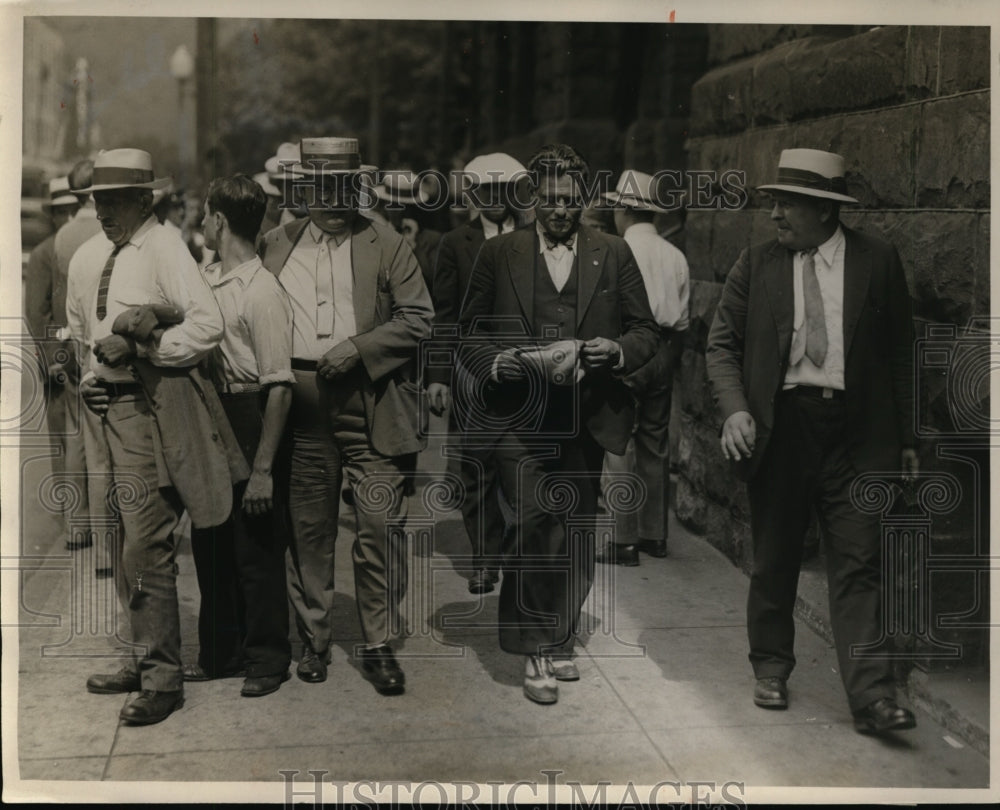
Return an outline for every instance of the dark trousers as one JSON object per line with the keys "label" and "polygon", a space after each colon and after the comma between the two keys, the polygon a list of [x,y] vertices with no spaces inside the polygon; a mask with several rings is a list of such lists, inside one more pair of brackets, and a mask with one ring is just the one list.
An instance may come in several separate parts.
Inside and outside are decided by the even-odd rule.
{"label": "dark trousers", "polygon": [[515,513],[516,531],[503,552],[504,575],[499,600],[499,637],[501,649],[514,654],[567,653],[573,649],[573,633],[594,577],[594,526],[602,462],[604,451],[584,429],[578,437],[546,440],[540,435],[507,434],[499,440],[496,453],[503,490]]}
{"label": "dark trousers", "polygon": [[817,511],[826,545],[831,619],[840,671],[851,709],[860,709],[877,699],[895,694],[889,659],[851,656],[850,645],[875,642],[881,637],[881,535],[878,517],[860,512],[850,502],[850,487],[857,474],[846,452],[844,400],[821,399],[793,389],[777,396],[774,429],[760,467],[749,486],[754,559],[748,601],[748,629],[751,661],[756,677],[788,677],[795,665],[793,614],[804,539],[813,506]]}
{"label": "dark trousers", "polygon": [[460,479],[462,486],[462,497],[461,508],[464,526],[472,548],[474,569],[498,570],[500,565],[505,527],[505,523],[500,504],[500,482],[495,454],[496,441],[486,438],[464,437],[455,419],[453,406],[448,445],[451,449],[447,465],[448,471]]}
{"label": "dark trousers", "polygon": [[[289,530],[287,449],[281,448],[273,466],[273,510],[266,515],[252,516],[245,513],[241,504],[247,482],[234,486],[233,509],[226,523],[216,527],[192,530],[192,548],[201,597],[199,613],[199,664],[212,676],[245,667],[249,677],[276,675],[287,670],[290,660],[287,595],[285,580],[284,557]],[[220,400],[247,461],[252,464],[260,440],[263,423],[264,393],[220,394]]]}
{"label": "dark trousers", "polygon": [[363,370],[359,369],[330,383],[308,371],[295,371],[297,380],[293,393],[293,436],[291,490],[292,538],[286,559],[290,595],[295,610],[297,627],[302,641],[321,656],[328,649],[332,636],[334,550],[337,534],[341,484],[345,474],[355,496],[356,535],[352,549],[356,597],[364,640],[372,645],[387,641],[398,622],[398,608],[407,587],[406,545],[401,529],[407,512],[405,490],[412,459],[384,457],[371,446],[362,396]]}

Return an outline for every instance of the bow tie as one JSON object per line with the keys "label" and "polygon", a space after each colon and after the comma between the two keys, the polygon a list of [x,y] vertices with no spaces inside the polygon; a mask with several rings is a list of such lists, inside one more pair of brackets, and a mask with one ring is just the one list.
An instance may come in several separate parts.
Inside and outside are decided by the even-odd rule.
{"label": "bow tie", "polygon": [[543,238],[547,249],[551,250],[555,249],[557,245],[564,245],[568,248],[572,249],[576,234],[574,232],[561,239],[555,239],[547,234],[543,234]]}

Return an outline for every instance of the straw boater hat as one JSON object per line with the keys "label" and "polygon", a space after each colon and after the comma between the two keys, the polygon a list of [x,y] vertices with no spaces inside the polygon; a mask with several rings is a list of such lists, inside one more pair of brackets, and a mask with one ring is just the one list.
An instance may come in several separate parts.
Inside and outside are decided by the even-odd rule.
{"label": "straw boater hat", "polygon": [[258,173],[253,176],[253,180],[259,184],[267,196],[274,197],[282,197],[283,195],[280,189],[273,184],[266,171]]}
{"label": "straw boater hat", "polygon": [[388,170],[383,173],[382,182],[375,187],[375,194],[380,200],[405,205],[413,205],[427,202],[429,195],[418,178],[411,170]]}
{"label": "straw boater hat", "polygon": [[292,166],[299,163],[301,155],[299,144],[284,141],[277,147],[276,154],[265,161],[265,171],[269,179],[273,182],[279,182],[294,175],[289,172]]}
{"label": "straw boater hat", "polygon": [[165,188],[171,182],[169,178],[154,178],[151,155],[144,150],[129,148],[102,150],[97,156],[94,162],[91,186],[78,191],[82,193],[90,193],[100,191],[127,188],[132,188],[156,190]]}
{"label": "straw boater hat", "polygon": [[473,185],[477,186],[496,183],[511,183],[527,176],[527,170],[519,161],[507,154],[498,152],[476,156],[465,167],[462,174],[473,178]]}
{"label": "straw boater hat", "polygon": [[619,178],[614,192],[603,193],[603,197],[614,205],[622,206],[641,211],[648,211],[660,213],[667,213],[671,210],[659,204],[656,179],[654,176],[634,170],[625,170]]}
{"label": "straw boater hat", "polygon": [[49,209],[62,206],[79,205],[79,200],[75,195],[70,192],[69,176],[55,177],[49,181],[49,200],[42,204],[44,208]]}
{"label": "straw boater hat", "polygon": [[320,138],[303,138],[300,145],[300,162],[293,167],[293,174],[312,177],[346,175],[361,173],[374,173],[378,167],[362,164],[357,138],[322,137]]}
{"label": "straw boater hat", "polygon": [[844,158],[838,154],[812,149],[795,148],[782,150],[779,160],[776,183],[756,187],[761,191],[781,191],[843,202],[858,203],[856,199],[848,195],[844,173]]}

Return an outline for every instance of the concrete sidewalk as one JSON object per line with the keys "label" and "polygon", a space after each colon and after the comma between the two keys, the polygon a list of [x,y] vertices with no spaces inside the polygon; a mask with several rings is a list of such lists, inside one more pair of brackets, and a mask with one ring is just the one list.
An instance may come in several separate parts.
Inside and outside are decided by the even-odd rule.
{"label": "concrete sidewalk", "polygon": [[[118,712],[131,697],[87,694],[83,683],[91,672],[117,670],[116,643],[99,621],[114,605],[108,589],[95,586],[88,552],[64,552],[55,517],[38,508],[36,492],[49,461],[24,459],[22,477],[22,566],[21,581],[17,740],[22,780],[281,781],[281,770],[325,770],[325,780],[545,781],[544,770],[560,770],[560,782],[654,784],[663,780],[741,782],[748,786],[986,788],[989,782],[989,762],[918,710],[918,729],[882,739],[858,735],[853,729],[831,646],[801,624],[796,638],[798,666],[790,681],[791,708],[781,713],[754,707],[744,624],[747,578],[715,549],[671,520],[669,559],[643,558],[640,568],[598,567],[598,580],[585,609],[586,636],[579,648],[580,682],[561,684],[558,704],[541,707],[522,697],[522,659],[499,651],[495,629],[497,593],[471,597],[458,559],[469,551],[457,511],[437,516],[432,547],[415,540],[406,610],[410,635],[396,647],[408,681],[404,696],[382,697],[363,679],[351,656],[360,636],[353,598],[350,513],[344,515],[337,551],[337,632],[329,680],[316,686],[291,678],[276,694],[260,699],[241,698],[239,679],[187,684],[185,707],[151,728],[118,725]],[[198,594],[188,542],[179,557],[184,660],[195,660]],[[442,466],[435,445],[421,461],[429,481]],[[421,496],[419,491],[410,512],[421,525]]]}

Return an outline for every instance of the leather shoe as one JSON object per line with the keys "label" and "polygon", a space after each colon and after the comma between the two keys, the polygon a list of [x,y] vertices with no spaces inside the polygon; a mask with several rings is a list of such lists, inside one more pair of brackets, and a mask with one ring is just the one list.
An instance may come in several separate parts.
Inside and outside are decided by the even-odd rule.
{"label": "leather shoe", "polygon": [[545,656],[526,655],[523,690],[525,697],[539,704],[552,704],[558,701],[558,686],[551,659]]}
{"label": "leather shoe", "polygon": [[854,713],[854,722],[856,731],[865,734],[879,733],[887,731],[905,730],[914,728],[917,724],[913,713],[906,709],[899,707],[893,698],[880,698],[863,709]]}
{"label": "leather shoe", "polygon": [[395,659],[392,651],[386,644],[372,649],[364,649],[361,654],[362,672],[380,694],[387,695],[401,694],[405,687],[405,676]]}
{"label": "leather shoe", "polygon": [[595,555],[595,562],[599,563],[610,564],[633,567],[639,565],[638,548],[637,544],[628,544],[626,545],[609,543]]}
{"label": "leather shoe", "polygon": [[495,583],[499,580],[499,572],[486,569],[477,569],[473,574],[468,583],[468,591],[473,594],[479,594],[493,592]]}
{"label": "leather shoe", "polygon": [[192,663],[183,666],[183,679],[188,682],[201,682],[224,678],[243,677],[246,671],[239,667],[228,669],[219,674],[213,674],[204,669],[199,663]]}
{"label": "leather shoe", "polygon": [[89,692],[97,694],[113,694],[140,691],[140,679],[138,673],[124,666],[115,674],[94,674],[88,678],[86,685]]}
{"label": "leather shoe", "polygon": [[161,691],[143,690],[140,695],[131,703],[122,709],[120,713],[120,720],[130,725],[148,725],[158,723],[165,719],[174,711],[183,705],[183,691]]}
{"label": "leather shoe", "polygon": [[241,691],[241,695],[245,697],[259,697],[271,694],[275,692],[279,689],[281,684],[290,679],[290,673],[286,670],[278,674],[265,676],[250,676],[245,679]]}
{"label": "leather shoe", "polygon": [[668,557],[667,542],[665,539],[657,540],[649,540],[641,539],[635,544],[637,549],[644,552],[650,556],[660,558]]}
{"label": "leather shoe", "polygon": [[92,537],[88,536],[83,538],[75,540],[71,539],[68,539],[65,544],[65,549],[73,551],[93,547],[93,541]]}
{"label": "leather shoe", "polygon": [[578,681],[580,678],[580,673],[574,661],[569,658],[565,658],[551,657],[551,664],[554,674],[555,679],[559,681]]}
{"label": "leather shoe", "polygon": [[330,661],[330,652],[326,652],[321,656],[307,646],[297,667],[296,674],[302,680],[308,683],[320,683],[325,681],[327,677],[327,667]]}
{"label": "leather shoe", "polygon": [[757,706],[770,709],[788,709],[788,694],[785,679],[778,677],[766,677],[757,679],[754,690],[753,700]]}

